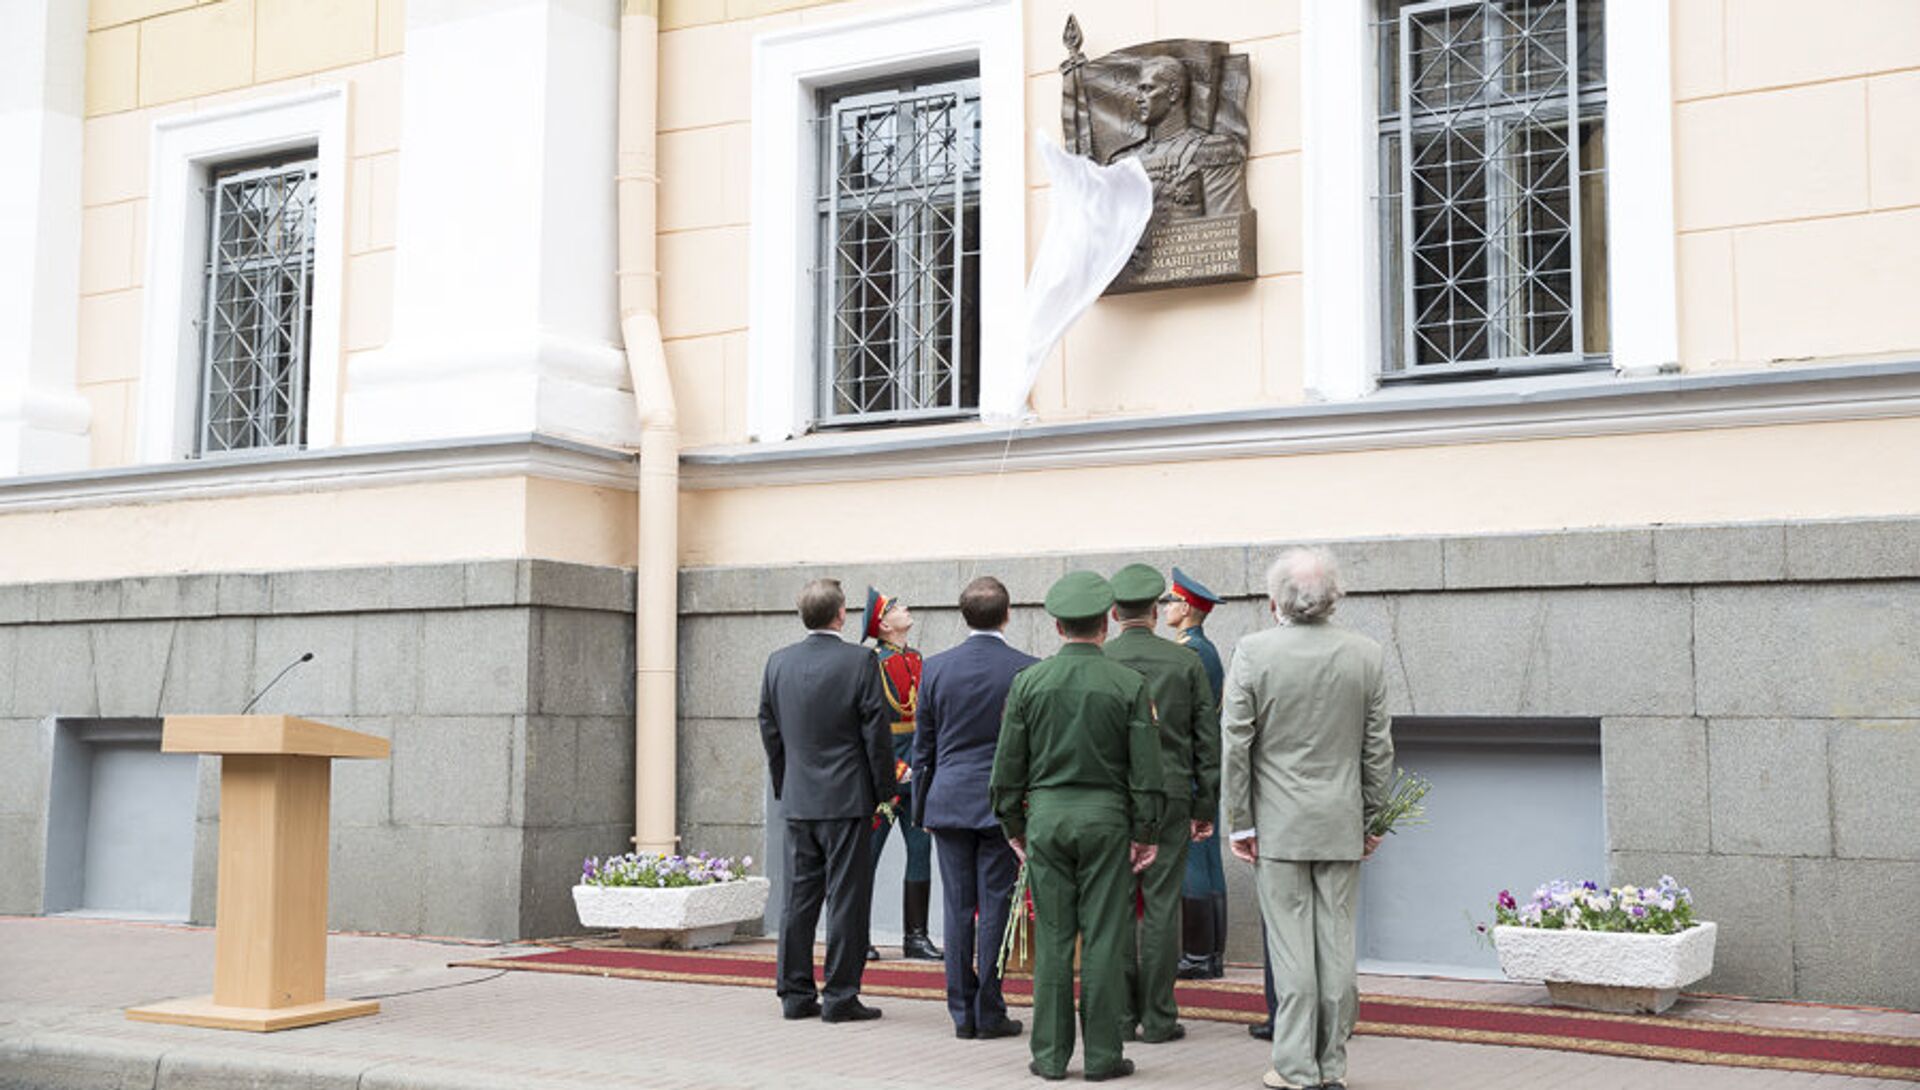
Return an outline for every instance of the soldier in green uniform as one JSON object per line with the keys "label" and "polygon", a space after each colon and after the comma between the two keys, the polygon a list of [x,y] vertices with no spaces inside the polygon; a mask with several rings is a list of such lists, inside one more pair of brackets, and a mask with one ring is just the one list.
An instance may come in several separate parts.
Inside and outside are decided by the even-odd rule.
{"label": "soldier in green uniform", "polygon": [[1123,1034],[1137,1031],[1140,1041],[1163,1044],[1186,1036],[1173,994],[1180,952],[1180,893],[1190,841],[1211,836],[1218,807],[1220,778],[1220,742],[1218,708],[1203,662],[1196,652],[1154,634],[1159,600],[1167,584],[1155,567],[1137,563],[1122,568],[1110,580],[1117,601],[1112,614],[1121,631],[1104,645],[1107,658],[1139,672],[1146,680],[1157,718],[1165,799],[1154,863],[1140,875],[1139,889],[1143,912],[1137,961],[1128,964],[1130,1006]]}
{"label": "soldier in green uniform", "polygon": [[1065,643],[1056,655],[1019,673],[1009,693],[990,783],[994,814],[1027,866],[1035,914],[1033,1013],[1030,1072],[1050,1080],[1063,1079],[1074,1047],[1074,943],[1081,937],[1081,1024],[1085,1036],[1084,1077],[1091,1082],[1131,1075],[1134,1064],[1122,1057],[1122,1024],[1126,1003],[1125,967],[1132,957],[1132,876],[1152,864],[1163,796],[1158,741],[1147,684],[1139,674],[1108,659],[1102,652],[1113,588],[1096,573],[1081,571],[1065,575],[1050,588],[1044,603]]}

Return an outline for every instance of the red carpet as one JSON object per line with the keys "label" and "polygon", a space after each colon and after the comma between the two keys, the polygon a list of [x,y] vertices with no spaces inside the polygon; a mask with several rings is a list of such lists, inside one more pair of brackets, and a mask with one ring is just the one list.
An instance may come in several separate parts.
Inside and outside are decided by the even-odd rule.
{"label": "red carpet", "polygon": [[[1680,1018],[1600,1014],[1552,1008],[1373,995],[1362,997],[1357,1032],[1363,1034],[1575,1051],[1669,1061],[1893,1078],[1920,1082],[1920,1039],[1803,1031],[1692,1021]],[[652,980],[771,988],[775,976],[770,953],[607,948],[574,948],[515,957],[455,962],[455,966],[567,973]],[[1180,983],[1176,992],[1184,1018],[1246,1023],[1264,1019],[1264,1001],[1258,986],[1213,981]],[[944,999],[943,971],[938,963],[880,962],[868,966],[862,990],[869,994],[932,1000]],[[1031,980],[1010,976],[1005,987],[1011,1003],[1030,1004]]]}

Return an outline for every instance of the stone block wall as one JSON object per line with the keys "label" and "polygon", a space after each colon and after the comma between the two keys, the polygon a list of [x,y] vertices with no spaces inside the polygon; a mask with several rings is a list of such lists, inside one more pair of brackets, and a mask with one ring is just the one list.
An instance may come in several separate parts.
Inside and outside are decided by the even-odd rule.
{"label": "stone block wall", "polygon": [[[1883,520],[1332,542],[1352,593],[1338,617],[1387,645],[1391,710],[1420,717],[1574,716],[1601,720],[1609,853],[1616,882],[1673,873],[1694,888],[1703,915],[1723,923],[1713,991],[1920,1007],[1920,936],[1904,910],[1920,892],[1920,644],[1920,521]],[[485,563],[0,586],[0,913],[40,911],[47,797],[47,717],[235,711],[288,660],[315,651],[259,708],[308,715],[393,739],[392,760],[335,765],[333,926],[497,938],[573,931],[568,890],[581,857],[625,849],[632,806],[632,575],[532,560]],[[942,650],[963,635],[953,599],[973,574],[998,574],[1017,599],[1010,639],[1043,654],[1058,643],[1038,601],[1069,566],[1111,571],[1134,555],[1094,554],[684,571],[680,585],[679,823],[685,845],[768,860],[766,779],[754,715],[765,656],[799,635],[791,599],[812,573],[836,574],[856,600],[869,581],[915,605],[917,645]],[[1177,562],[1229,598],[1207,626],[1223,650],[1269,622],[1261,587],[1275,543],[1139,554],[1163,568]],[[194,918],[211,919],[218,777],[203,761]],[[1235,958],[1257,957],[1249,869],[1231,864]]]}
{"label": "stone block wall", "polygon": [[[1904,909],[1920,896],[1920,622],[1920,522],[1903,519],[1325,542],[1341,560],[1350,593],[1338,619],[1387,645],[1390,705],[1395,714],[1443,717],[1575,716],[1601,719],[1609,851],[1614,881],[1647,881],[1670,872],[1693,888],[1702,916],[1722,922],[1717,970],[1701,987],[1714,991],[1920,1008],[1920,935]],[[768,653],[800,635],[791,602],[804,580],[819,572],[840,577],[854,603],[869,582],[907,599],[919,620],[913,642],[933,652],[963,635],[953,601],[972,574],[999,575],[1017,600],[1009,639],[1034,653],[1049,654],[1058,641],[1038,604],[1049,582],[1073,566],[1109,572],[1130,560],[1179,565],[1228,598],[1207,626],[1225,654],[1239,638],[1268,624],[1263,573],[1279,542],[1242,547],[808,567],[688,569],[681,577],[680,826],[689,844],[768,855],[764,766],[754,721],[760,667]],[[1231,957],[1257,959],[1250,869],[1228,863],[1234,905]]]}
{"label": "stone block wall", "polygon": [[[136,716],[235,712],[287,663],[313,652],[258,704],[255,711],[302,715],[391,739],[391,760],[334,762],[330,925],[337,928],[496,938],[548,935],[576,930],[568,891],[583,856],[626,850],[633,823],[633,579],[628,571],[511,560],[464,564],[207,575],[0,587],[0,913],[41,911],[50,716]],[[218,811],[218,759],[202,759],[193,920],[212,920]]]}

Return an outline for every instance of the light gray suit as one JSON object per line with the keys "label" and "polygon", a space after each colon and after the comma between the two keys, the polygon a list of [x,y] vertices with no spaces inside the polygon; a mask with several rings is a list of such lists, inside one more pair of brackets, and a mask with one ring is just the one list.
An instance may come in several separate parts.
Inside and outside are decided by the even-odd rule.
{"label": "light gray suit", "polygon": [[1343,628],[1320,624],[1282,624],[1239,641],[1227,674],[1222,704],[1223,798],[1230,833],[1256,832],[1259,861],[1256,872],[1277,999],[1273,1040],[1273,1070],[1290,1084],[1311,1086],[1345,1079],[1346,1048],[1357,1010],[1354,915],[1366,820],[1384,803],[1393,773],[1393,748],[1386,705],[1382,648],[1375,641]]}

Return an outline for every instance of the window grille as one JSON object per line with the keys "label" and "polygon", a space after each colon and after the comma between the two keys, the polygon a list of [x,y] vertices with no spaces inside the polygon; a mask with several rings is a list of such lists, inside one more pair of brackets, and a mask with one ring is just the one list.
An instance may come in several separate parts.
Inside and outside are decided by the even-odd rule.
{"label": "window grille", "polygon": [[891,422],[957,416],[978,408],[980,118],[978,77],[970,73],[843,89],[824,95],[816,122],[821,161],[817,198],[818,420],[821,425]]}
{"label": "window grille", "polygon": [[201,456],[241,450],[304,446],[312,301],[317,160],[304,160],[216,172],[209,187],[209,223],[202,344],[201,396],[197,451]]}
{"label": "window grille", "polygon": [[1607,353],[1603,0],[1377,0],[1384,375],[1388,377],[1573,367],[1601,362]]}

